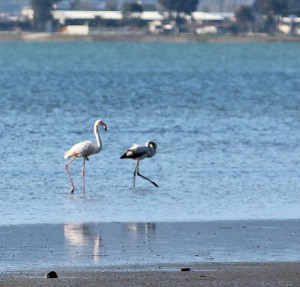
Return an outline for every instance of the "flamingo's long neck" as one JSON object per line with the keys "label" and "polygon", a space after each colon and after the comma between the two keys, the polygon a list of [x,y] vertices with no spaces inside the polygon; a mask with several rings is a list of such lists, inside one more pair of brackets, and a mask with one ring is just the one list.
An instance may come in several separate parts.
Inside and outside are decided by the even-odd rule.
{"label": "flamingo's long neck", "polygon": [[98,148],[97,152],[100,152],[102,149],[102,143],[98,128],[98,125],[94,125],[94,132],[96,139]]}

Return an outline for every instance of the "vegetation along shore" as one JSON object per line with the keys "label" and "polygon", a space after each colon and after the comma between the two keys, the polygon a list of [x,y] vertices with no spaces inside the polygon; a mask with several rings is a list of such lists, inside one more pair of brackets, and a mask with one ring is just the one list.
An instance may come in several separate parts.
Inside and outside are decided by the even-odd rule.
{"label": "vegetation along shore", "polygon": [[73,35],[57,33],[33,32],[0,32],[0,42],[15,42],[19,41],[36,42],[88,42],[106,41],[127,42],[169,42],[180,43],[199,42],[218,43],[216,42],[225,43],[240,43],[263,42],[300,42],[300,36],[290,35],[278,35],[274,36],[265,34],[256,34],[234,35],[194,35],[190,34],[168,35],[155,35],[136,33],[126,33],[122,32],[118,33],[101,33],[86,35]]}

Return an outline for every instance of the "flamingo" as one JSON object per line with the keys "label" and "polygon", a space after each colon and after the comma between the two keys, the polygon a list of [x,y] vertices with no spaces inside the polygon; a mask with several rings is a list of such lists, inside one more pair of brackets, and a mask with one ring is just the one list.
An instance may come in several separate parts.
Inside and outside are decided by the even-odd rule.
{"label": "flamingo", "polygon": [[122,159],[131,159],[136,160],[136,166],[134,172],[134,186],[135,188],[135,183],[136,175],[138,175],[147,180],[157,187],[159,186],[155,183],[155,182],[144,176],[139,173],[139,164],[140,160],[142,160],[146,158],[150,158],[154,156],[155,156],[157,147],[156,143],[152,141],[148,141],[143,145],[134,144],[119,158]]}
{"label": "flamingo", "polygon": [[64,155],[64,159],[66,159],[72,157],[70,161],[68,161],[65,165],[71,185],[71,193],[73,193],[75,189],[74,186],[72,178],[70,173],[68,167],[76,158],[81,157],[83,158],[82,179],[82,190],[84,194],[85,192],[85,164],[86,160],[89,160],[88,156],[99,153],[102,149],[102,143],[100,135],[98,130],[98,126],[102,126],[106,132],[107,128],[107,125],[100,119],[95,121],[94,126],[94,134],[96,138],[97,144],[91,141],[84,141],[76,144],[71,147]]}

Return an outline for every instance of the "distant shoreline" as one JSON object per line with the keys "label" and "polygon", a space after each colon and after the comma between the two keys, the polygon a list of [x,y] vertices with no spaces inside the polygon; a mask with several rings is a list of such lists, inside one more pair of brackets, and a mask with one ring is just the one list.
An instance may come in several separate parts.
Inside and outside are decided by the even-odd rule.
{"label": "distant shoreline", "polygon": [[300,36],[284,35],[278,35],[274,36],[268,35],[239,35],[235,36],[221,35],[193,35],[189,34],[173,35],[151,35],[135,32],[119,32],[111,33],[107,32],[84,35],[69,35],[60,33],[16,32],[0,32],[0,42],[17,42],[21,41],[26,42],[102,42],[106,41],[117,42],[140,42],[144,43],[157,42],[184,43],[194,43],[198,42],[211,43],[244,43],[267,42],[300,42]]}

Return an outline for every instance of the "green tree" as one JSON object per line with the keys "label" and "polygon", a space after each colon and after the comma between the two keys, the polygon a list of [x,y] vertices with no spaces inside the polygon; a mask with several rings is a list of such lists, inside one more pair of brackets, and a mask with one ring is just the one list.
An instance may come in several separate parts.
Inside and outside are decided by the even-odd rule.
{"label": "green tree", "polygon": [[289,9],[288,13],[289,15],[293,15],[300,16],[300,1],[298,0],[289,0]]}
{"label": "green tree", "polygon": [[118,9],[118,1],[116,0],[112,0],[105,2],[104,10],[111,11],[117,11]]}
{"label": "green tree", "polygon": [[252,24],[254,23],[255,19],[254,15],[253,14],[252,7],[246,5],[242,5],[236,12],[235,15],[237,22],[239,25],[242,31],[252,31]]}
{"label": "green tree", "polygon": [[276,30],[277,22],[276,24],[276,19],[273,13],[271,11],[267,16],[264,24],[264,28],[267,33],[272,35],[275,34]]}
{"label": "green tree", "polygon": [[82,0],[74,0],[74,1],[70,3],[70,9],[73,10],[92,10],[92,7],[88,1]]}
{"label": "green tree", "polygon": [[157,11],[157,8],[155,4],[149,4],[145,3],[144,5],[143,3],[143,10],[146,11]]}
{"label": "green tree", "polygon": [[139,13],[143,12],[143,8],[142,5],[139,4],[135,2],[127,2],[123,3],[122,7],[122,11],[124,12],[128,12]]}
{"label": "green tree", "polygon": [[138,15],[137,17],[135,13],[142,13],[143,11],[143,6],[135,2],[126,2],[122,5],[123,21],[124,25],[132,26],[137,27],[141,27],[145,24],[144,23]]}
{"label": "green tree", "polygon": [[184,18],[181,14],[181,13],[190,14],[195,11],[196,11],[198,4],[199,0],[158,0],[158,2],[168,13],[168,20],[175,20],[178,30],[176,31],[180,32],[186,22],[185,16]]}
{"label": "green tree", "polygon": [[259,13],[261,14],[268,15],[271,13],[275,14],[276,15],[286,15],[288,12],[288,6],[289,8],[288,1],[286,0],[255,0],[253,6],[254,10]]}
{"label": "green tree", "polygon": [[255,0],[253,7],[254,11],[255,11],[265,16],[263,26],[263,31],[272,34],[276,33],[278,19],[278,15],[284,16],[288,15],[289,11],[289,1],[287,0]]}
{"label": "green tree", "polygon": [[52,12],[54,4],[55,4],[61,0],[30,0],[31,5],[34,12],[33,20],[33,24],[36,28],[40,30],[44,30],[48,22],[52,20]]}
{"label": "green tree", "polygon": [[182,12],[187,14],[191,14],[192,12],[196,11],[198,4],[199,1],[197,0],[158,0],[158,3],[164,7],[167,11],[171,12],[175,12],[179,13]]}

